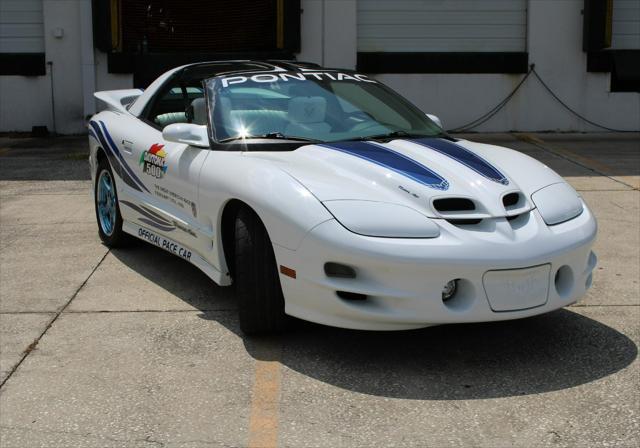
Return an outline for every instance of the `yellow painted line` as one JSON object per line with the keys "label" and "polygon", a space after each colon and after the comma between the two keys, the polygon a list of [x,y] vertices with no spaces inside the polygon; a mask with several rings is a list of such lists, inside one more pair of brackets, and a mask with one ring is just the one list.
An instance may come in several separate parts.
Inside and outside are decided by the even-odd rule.
{"label": "yellow painted line", "polygon": [[256,361],[254,382],[252,394],[251,411],[249,425],[248,448],[268,448],[277,447],[278,442],[280,397],[282,372],[281,358],[282,354],[282,344],[276,341],[260,341],[255,353],[259,359]]}
{"label": "yellow painted line", "polygon": [[516,133],[515,135],[518,139],[541,146],[550,151],[580,163],[585,166],[608,176],[613,176],[614,169],[608,165],[599,161],[580,155],[572,151],[558,147],[530,134],[522,133]]}

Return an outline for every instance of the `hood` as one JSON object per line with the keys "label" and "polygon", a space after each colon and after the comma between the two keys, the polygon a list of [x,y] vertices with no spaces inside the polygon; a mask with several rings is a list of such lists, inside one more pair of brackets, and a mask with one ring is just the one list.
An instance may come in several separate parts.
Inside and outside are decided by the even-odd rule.
{"label": "hood", "polygon": [[544,186],[563,181],[560,177],[546,166],[523,154],[504,148],[461,140],[456,142],[435,138],[398,139],[383,143],[358,141],[341,142],[303,146],[292,152],[246,152],[245,156],[269,159],[311,191],[321,202],[337,200],[357,200],[386,202],[407,205],[433,218],[457,218],[472,219],[515,215],[533,208],[530,195]]}

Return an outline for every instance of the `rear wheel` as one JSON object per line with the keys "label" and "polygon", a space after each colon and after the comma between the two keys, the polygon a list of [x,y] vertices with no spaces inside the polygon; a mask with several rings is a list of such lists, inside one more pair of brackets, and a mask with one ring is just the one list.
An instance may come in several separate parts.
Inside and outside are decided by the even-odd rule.
{"label": "rear wheel", "polygon": [[127,239],[122,229],[122,219],[119,208],[114,177],[110,165],[105,159],[101,159],[98,163],[94,196],[96,216],[98,227],[99,235],[104,244],[110,247],[115,247],[122,244]]}
{"label": "rear wheel", "polygon": [[269,333],[281,331],[285,328],[287,319],[284,310],[284,300],[280,283],[273,247],[264,226],[256,214],[246,209],[241,209],[238,213],[235,220],[235,270],[234,277],[238,302],[240,327],[243,332],[247,334]]}

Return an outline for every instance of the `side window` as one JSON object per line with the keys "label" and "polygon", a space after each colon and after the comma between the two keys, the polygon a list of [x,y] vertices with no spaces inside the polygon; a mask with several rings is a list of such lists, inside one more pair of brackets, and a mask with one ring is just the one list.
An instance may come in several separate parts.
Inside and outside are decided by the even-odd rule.
{"label": "side window", "polygon": [[192,86],[172,86],[169,90],[162,94],[160,98],[155,101],[147,119],[162,128],[170,124],[179,123],[188,123],[193,121],[193,109],[194,101],[199,100],[203,101],[204,93],[202,87]]}

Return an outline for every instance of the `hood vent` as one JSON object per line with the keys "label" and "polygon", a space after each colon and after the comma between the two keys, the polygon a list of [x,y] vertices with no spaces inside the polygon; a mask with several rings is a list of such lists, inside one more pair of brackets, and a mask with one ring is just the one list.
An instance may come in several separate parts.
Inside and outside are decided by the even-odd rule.
{"label": "hood vent", "polygon": [[449,197],[445,198],[434,199],[432,203],[433,207],[440,215],[444,219],[451,224],[458,226],[465,226],[476,225],[482,222],[482,219],[489,216],[480,207],[480,211],[474,201],[470,199],[462,197]]}
{"label": "hood vent", "polygon": [[503,196],[502,201],[504,207],[507,211],[516,209],[522,207],[524,200],[523,196],[518,192],[511,192]]}
{"label": "hood vent", "polygon": [[[485,208],[485,204],[479,200],[465,197],[441,197],[432,200],[432,209],[435,212],[448,223],[464,229],[470,230],[475,226],[483,227],[485,219],[505,219],[510,223],[513,228],[520,228],[526,221],[530,207],[526,198],[522,192],[518,191],[512,191],[506,193],[500,197],[493,198],[494,203],[490,208],[491,212]],[[504,206],[504,211],[500,210],[500,205]]]}
{"label": "hood vent", "polygon": [[454,212],[459,212],[472,211],[476,209],[474,202],[472,200],[465,198],[444,198],[440,199],[433,200],[433,205],[435,209],[439,212],[443,213]]}
{"label": "hood vent", "polygon": [[476,225],[482,222],[482,219],[477,218],[479,219],[446,219],[446,221],[453,225],[460,226]]}

